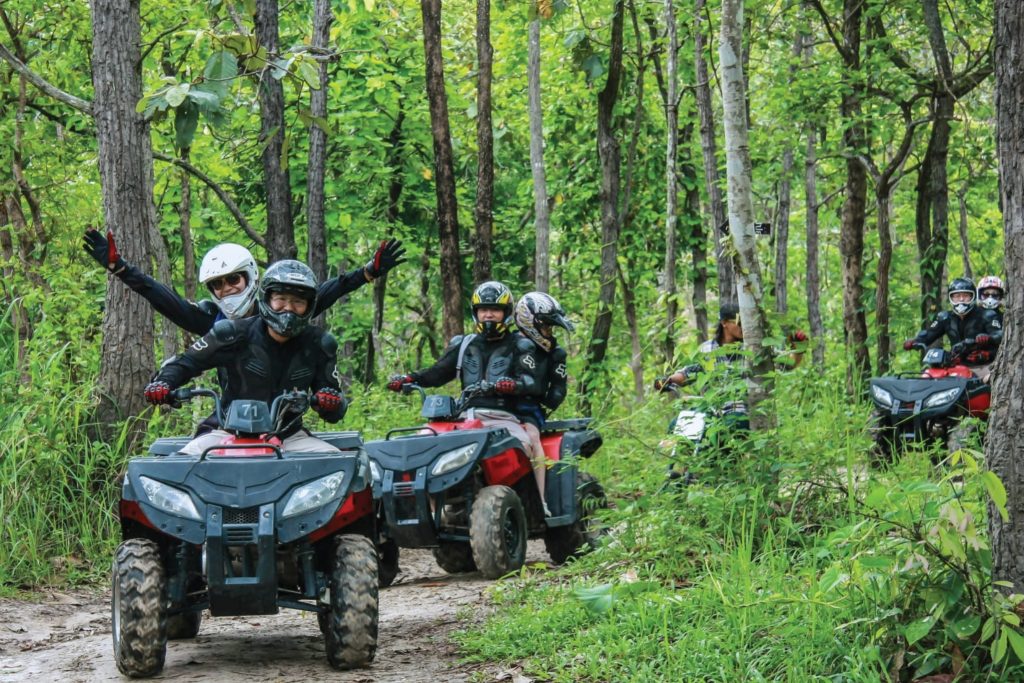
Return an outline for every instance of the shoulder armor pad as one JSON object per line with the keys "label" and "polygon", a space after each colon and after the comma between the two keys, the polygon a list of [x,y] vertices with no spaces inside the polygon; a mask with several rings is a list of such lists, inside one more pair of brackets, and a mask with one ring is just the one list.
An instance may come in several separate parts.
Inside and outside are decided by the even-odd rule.
{"label": "shoulder armor pad", "polygon": [[560,346],[556,346],[550,353],[552,359],[556,362],[565,362],[567,359],[567,353],[564,348]]}
{"label": "shoulder armor pad", "polygon": [[233,342],[237,336],[237,329],[234,321],[227,319],[223,319],[214,323],[211,331],[215,340],[221,343],[226,344]]}
{"label": "shoulder armor pad", "polygon": [[946,320],[950,318],[950,312],[948,311],[942,311],[937,315],[936,320],[938,321],[942,321]]}
{"label": "shoulder armor pad", "polygon": [[220,311],[218,306],[212,299],[203,299],[196,304],[198,308],[205,313],[212,316],[216,316]]}
{"label": "shoulder armor pad", "polygon": [[518,336],[515,341],[517,351],[524,353],[530,352],[536,350],[537,346],[535,343],[524,336]]}
{"label": "shoulder armor pad", "polygon": [[324,332],[321,337],[320,341],[320,345],[323,351],[329,355],[336,355],[338,347],[338,343],[335,337],[331,333]]}
{"label": "shoulder armor pad", "polygon": [[449,340],[448,346],[452,346],[460,344],[464,338],[464,335],[456,335]]}

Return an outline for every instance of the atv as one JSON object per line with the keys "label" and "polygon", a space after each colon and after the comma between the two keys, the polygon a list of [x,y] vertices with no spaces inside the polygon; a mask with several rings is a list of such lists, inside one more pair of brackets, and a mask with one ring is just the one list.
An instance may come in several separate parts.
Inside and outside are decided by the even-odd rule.
{"label": "atv", "polygon": [[875,409],[872,419],[872,434],[876,459],[880,461],[891,461],[911,443],[936,442],[943,444],[951,451],[959,449],[964,439],[960,423],[967,417],[987,419],[991,398],[991,388],[964,365],[959,354],[953,354],[941,348],[928,348],[918,343],[918,349],[924,351],[924,371],[870,379],[870,390]]}
{"label": "atv", "polygon": [[558,565],[594,546],[599,533],[590,516],[597,508],[607,506],[603,489],[593,477],[578,470],[577,459],[590,457],[603,443],[600,434],[589,427],[590,419],[548,421],[542,431],[542,444],[550,465],[547,473],[545,498],[552,516],[546,517],[529,459],[520,442],[501,427],[487,427],[477,418],[461,417],[468,399],[489,389],[485,382],[466,389],[458,400],[445,395],[429,395],[415,383],[403,386],[403,393],[419,392],[423,400],[421,414],[427,421],[427,425],[391,429],[384,439],[365,443],[373,476],[374,492],[386,527],[385,534],[401,548],[431,548],[438,565],[449,574],[478,570],[487,578],[496,578],[519,569],[524,563],[527,538],[543,537],[549,557]]}
{"label": "atv", "polygon": [[118,670],[131,677],[155,676],[163,668],[168,639],[191,638],[198,633],[203,609],[215,616],[276,614],[282,607],[315,612],[325,639],[328,662],[336,669],[366,666],[374,659],[378,633],[378,566],[369,465],[358,434],[349,431],[317,434],[341,451],[325,453],[292,453],[282,449],[280,438],[310,404],[306,392],[288,392],[274,399],[270,407],[263,401],[235,400],[224,415],[218,395],[213,390],[181,388],[172,393],[174,406],[198,396],[213,397],[222,428],[234,435],[198,455],[180,454],[189,437],[157,439],[146,457],[133,458],[128,465],[119,506],[123,540],[113,559],[112,596],[113,649]]}

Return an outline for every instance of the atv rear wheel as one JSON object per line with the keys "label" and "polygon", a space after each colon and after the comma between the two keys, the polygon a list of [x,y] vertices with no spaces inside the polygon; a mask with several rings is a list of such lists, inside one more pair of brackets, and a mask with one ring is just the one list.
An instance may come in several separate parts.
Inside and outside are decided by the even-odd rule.
{"label": "atv rear wheel", "polygon": [[544,537],[545,547],[554,564],[562,564],[572,557],[577,557],[593,549],[603,534],[591,517],[597,509],[607,508],[607,499],[602,487],[592,475],[576,471],[576,509],[577,519],[571,525],[548,528]]}
{"label": "atv rear wheel", "polygon": [[377,551],[371,540],[363,536],[346,534],[338,537],[330,580],[330,611],[326,618],[325,642],[328,661],[333,668],[345,670],[369,665],[373,660],[377,646],[378,628],[378,572]]}
{"label": "atv rear wheel", "polygon": [[378,582],[380,587],[388,587],[393,583],[399,572],[399,548],[397,544],[394,540],[390,539],[378,545],[378,562],[379,566],[378,575]]}
{"label": "atv rear wheel", "polygon": [[164,665],[167,644],[166,577],[157,544],[149,540],[137,538],[124,541],[117,549],[112,568],[112,630],[114,655],[118,670],[130,677],[148,677],[159,673]]}
{"label": "atv rear wheel", "polygon": [[487,486],[482,489],[474,502],[471,515],[470,542],[474,561],[485,578],[494,579],[519,569],[524,564],[527,535],[527,524],[522,502],[514,490],[506,486]]}
{"label": "atv rear wheel", "polygon": [[433,554],[436,562],[446,573],[461,573],[475,571],[477,566],[473,558],[473,552],[469,543],[457,541],[439,541],[438,547],[433,549]]}
{"label": "atv rear wheel", "polygon": [[202,612],[189,612],[168,617],[167,624],[167,635],[169,640],[188,639],[195,638],[199,631],[202,619]]}

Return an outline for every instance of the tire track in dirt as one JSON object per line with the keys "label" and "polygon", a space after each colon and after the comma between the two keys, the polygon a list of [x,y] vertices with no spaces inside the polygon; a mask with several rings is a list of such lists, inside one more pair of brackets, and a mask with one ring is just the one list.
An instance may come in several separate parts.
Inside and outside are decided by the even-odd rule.
{"label": "tire track in dirt", "polygon": [[[465,609],[475,610],[482,605],[484,591],[493,584],[476,573],[447,576],[437,567],[429,551],[402,550],[400,573],[394,585],[380,592],[380,632],[376,657],[372,667],[348,672],[335,671],[328,666],[315,614],[285,609],[275,616],[205,618],[196,639],[169,641],[164,671],[152,680],[202,681],[207,680],[229,683],[277,682],[286,683],[323,679],[364,683],[424,683],[437,681],[464,682],[478,666],[460,666],[449,638]],[[50,593],[40,602],[0,599],[0,681],[45,680],[80,683],[129,680],[118,673],[113,659],[110,628],[109,591],[102,592]],[[543,543],[533,541],[528,545],[527,562],[544,561]]]}

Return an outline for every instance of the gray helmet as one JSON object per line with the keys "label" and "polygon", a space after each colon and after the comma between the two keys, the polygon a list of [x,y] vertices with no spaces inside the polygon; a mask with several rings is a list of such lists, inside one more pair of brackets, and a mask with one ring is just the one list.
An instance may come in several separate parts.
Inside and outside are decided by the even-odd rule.
{"label": "gray helmet", "polygon": [[[963,317],[969,313],[974,307],[977,296],[977,289],[973,280],[966,277],[958,277],[951,281],[947,289],[947,295],[953,310],[958,316]],[[953,293],[970,293],[970,301],[958,303],[952,300]]]}
{"label": "gray helmet", "polygon": [[[301,333],[312,319],[317,297],[317,283],[315,273],[305,264],[296,260],[287,259],[276,262],[267,268],[260,283],[259,313],[269,328],[286,337],[294,337]],[[305,313],[300,315],[290,311],[274,311],[269,304],[270,295],[275,292],[292,294],[304,298],[308,304]]]}
{"label": "gray helmet", "polygon": [[[573,324],[567,319],[563,310],[557,301],[547,293],[541,292],[528,292],[516,303],[514,316],[517,327],[530,339],[546,351],[551,351],[555,344],[555,339],[549,327],[559,326],[571,333],[574,329]],[[548,327],[546,334],[539,328]]]}

